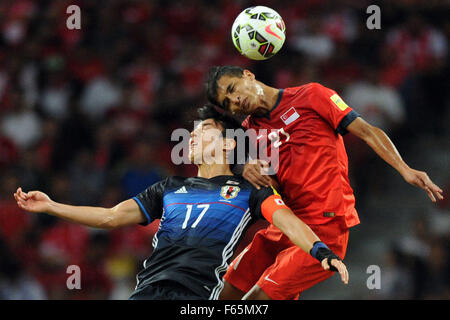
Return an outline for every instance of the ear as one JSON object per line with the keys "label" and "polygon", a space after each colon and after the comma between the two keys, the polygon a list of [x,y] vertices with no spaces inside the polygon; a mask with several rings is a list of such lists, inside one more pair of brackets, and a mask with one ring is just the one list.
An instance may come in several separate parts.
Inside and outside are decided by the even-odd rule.
{"label": "ear", "polygon": [[247,69],[246,68],[243,72],[244,77],[246,77],[252,80],[255,80],[255,76],[252,72]]}

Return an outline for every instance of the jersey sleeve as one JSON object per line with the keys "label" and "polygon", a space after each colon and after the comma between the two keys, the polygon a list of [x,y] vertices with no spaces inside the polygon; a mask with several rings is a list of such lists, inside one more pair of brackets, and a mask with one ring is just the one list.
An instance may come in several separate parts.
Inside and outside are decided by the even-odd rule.
{"label": "jersey sleeve", "polygon": [[258,218],[264,218],[271,223],[273,223],[272,217],[274,212],[280,209],[284,208],[288,208],[284,203],[281,197],[278,193],[275,188],[271,187],[264,187],[266,188],[254,189],[251,194],[249,203],[250,211],[253,212],[254,216]]}
{"label": "jersey sleeve", "polygon": [[308,94],[308,98],[310,107],[329,123],[332,128],[342,135],[346,134],[349,131],[345,128],[360,115],[345,103],[343,99],[333,90],[325,87],[317,83],[311,83]]}
{"label": "jersey sleeve", "polygon": [[147,225],[156,219],[160,219],[162,215],[163,207],[163,198],[165,187],[167,183],[168,178],[152,185],[134,197],[133,198],[137,203],[145,217],[146,217],[146,221],[140,224],[146,226]]}
{"label": "jersey sleeve", "polygon": [[246,130],[250,128],[250,116],[248,116],[242,121],[241,125],[245,130],[246,128]]}

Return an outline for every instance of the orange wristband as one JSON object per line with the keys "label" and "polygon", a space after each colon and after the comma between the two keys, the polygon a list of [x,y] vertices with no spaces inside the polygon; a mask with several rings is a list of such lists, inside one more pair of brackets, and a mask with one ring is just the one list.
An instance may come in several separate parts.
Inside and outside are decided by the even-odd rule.
{"label": "orange wristband", "polygon": [[261,206],[261,211],[263,215],[266,219],[268,221],[272,224],[273,222],[273,215],[277,210],[282,209],[288,209],[288,208],[285,204],[282,199],[279,195],[272,195],[263,201],[263,202]]}

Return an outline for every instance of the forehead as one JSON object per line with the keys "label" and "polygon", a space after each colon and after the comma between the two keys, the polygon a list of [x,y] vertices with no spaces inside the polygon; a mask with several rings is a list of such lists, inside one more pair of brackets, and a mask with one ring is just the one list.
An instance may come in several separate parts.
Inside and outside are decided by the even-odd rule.
{"label": "forehead", "polygon": [[217,82],[219,91],[221,89],[226,89],[227,86],[234,81],[235,81],[240,78],[234,76],[226,75],[222,75],[219,80]]}
{"label": "forehead", "polygon": [[211,129],[215,128],[217,129],[221,129],[221,128],[220,124],[215,121],[215,120],[211,118],[203,120],[199,123],[197,125],[194,129],[195,130],[207,129]]}
{"label": "forehead", "polygon": [[228,90],[226,89],[230,89],[230,85],[240,80],[241,78],[235,76],[223,75],[217,82],[217,91],[218,99],[220,102]]}

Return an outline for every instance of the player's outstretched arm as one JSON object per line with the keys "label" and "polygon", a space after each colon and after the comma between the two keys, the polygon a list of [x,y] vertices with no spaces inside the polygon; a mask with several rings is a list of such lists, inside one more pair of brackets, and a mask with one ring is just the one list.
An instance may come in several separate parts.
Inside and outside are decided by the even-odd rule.
{"label": "player's outstretched arm", "polygon": [[432,201],[436,203],[436,198],[440,200],[444,198],[442,194],[443,192],[428,176],[426,172],[415,170],[411,168],[404,162],[395,146],[383,130],[371,125],[361,118],[359,116],[347,126],[347,130],[362,139],[384,160],[397,170],[407,182],[425,190]]}
{"label": "player's outstretched arm", "polygon": [[47,213],[64,219],[73,222],[81,224],[86,226],[105,229],[110,229],[128,225],[142,223],[145,219],[137,203],[132,199],[124,201],[112,208],[93,207],[83,206],[75,206],[63,204],[51,200],[49,196],[42,192],[38,191],[23,192],[20,187],[13,195],[19,207],[24,210],[37,213]]}
{"label": "player's outstretched arm", "polygon": [[349,276],[346,266],[337,255],[333,253],[305,223],[300,219],[288,208],[283,208],[274,212],[272,216],[272,223],[278,228],[296,245],[317,259],[325,270],[337,271],[340,275],[342,281],[346,284],[348,284]]}

